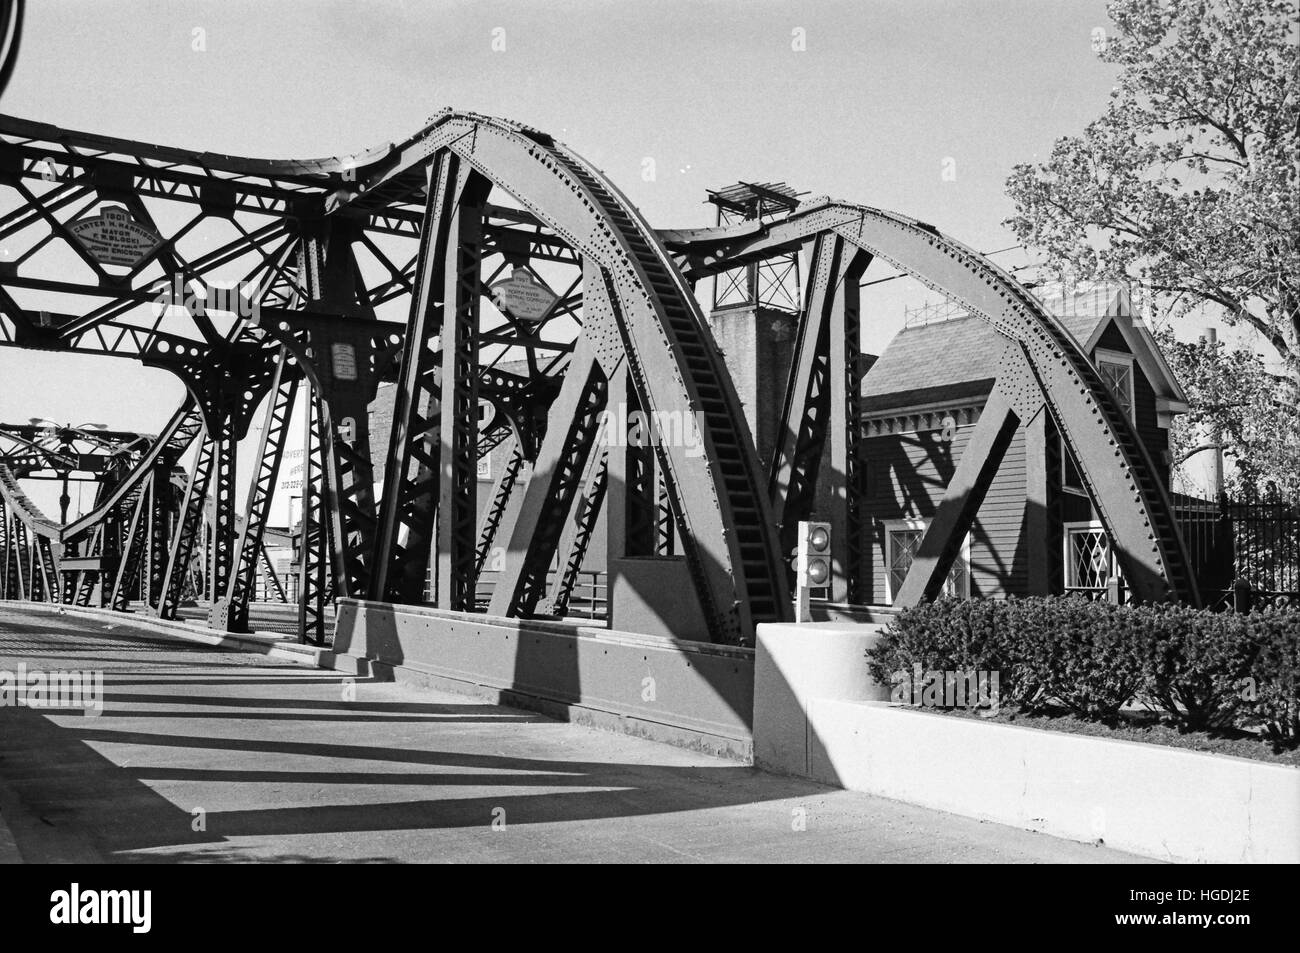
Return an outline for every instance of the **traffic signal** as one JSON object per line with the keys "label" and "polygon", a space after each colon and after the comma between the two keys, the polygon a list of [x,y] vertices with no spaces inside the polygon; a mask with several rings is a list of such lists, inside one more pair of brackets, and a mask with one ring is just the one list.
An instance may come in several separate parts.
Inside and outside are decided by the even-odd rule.
{"label": "traffic signal", "polygon": [[799,539],[796,562],[797,585],[803,588],[822,588],[829,584],[831,575],[830,528],[828,523],[801,521],[799,525]]}
{"label": "traffic signal", "polygon": [[811,622],[810,591],[815,588],[823,588],[829,585],[831,578],[830,525],[826,523],[801,521],[798,526],[798,541],[795,554],[795,580],[794,611],[795,621],[800,623]]}

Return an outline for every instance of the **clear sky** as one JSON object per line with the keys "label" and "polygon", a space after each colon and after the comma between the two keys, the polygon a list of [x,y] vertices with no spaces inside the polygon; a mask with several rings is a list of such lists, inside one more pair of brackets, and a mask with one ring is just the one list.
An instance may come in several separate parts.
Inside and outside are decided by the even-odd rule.
{"label": "clear sky", "polygon": [[[744,180],[784,180],[797,188],[912,214],[984,252],[1016,244],[1000,223],[1012,212],[1002,186],[1013,164],[1046,155],[1056,137],[1078,131],[1102,110],[1115,75],[1092,51],[1091,31],[1109,27],[1103,0],[373,0],[297,2],[286,0],[42,0],[28,5],[21,58],[0,110],[70,128],[209,151],[264,157],[310,157],[351,153],[409,135],[445,104],[515,118],[556,134],[605,170],[654,223],[664,227],[712,224],[704,190]],[[0,420],[100,421],[118,429],[158,430],[179,402],[182,388],[172,376],[116,359],[79,359],[0,349]],[[903,281],[883,285],[866,301],[864,348],[878,352],[902,323],[902,306],[925,297],[919,286]],[[642,178],[646,158],[655,160],[655,181]],[[1009,267],[1025,260],[1014,252],[995,259]],[[955,179],[942,178],[945,159],[954,160]]]}

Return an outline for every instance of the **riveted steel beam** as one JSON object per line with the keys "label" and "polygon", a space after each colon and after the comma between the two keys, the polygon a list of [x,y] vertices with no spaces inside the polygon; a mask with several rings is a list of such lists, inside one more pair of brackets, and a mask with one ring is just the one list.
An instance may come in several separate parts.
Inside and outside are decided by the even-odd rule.
{"label": "riveted steel beam", "polygon": [[449,227],[441,268],[442,290],[440,434],[440,486],[438,520],[438,562],[436,604],[444,608],[465,611],[474,610],[476,597],[478,420],[479,416],[479,305],[481,297],[482,221],[490,184],[479,175],[471,175],[464,186]]}
{"label": "riveted steel beam", "polygon": [[510,527],[504,565],[492,597],[489,612],[495,615],[531,616],[546,595],[548,569],[554,560],[567,517],[581,485],[581,478],[601,425],[601,413],[605,408],[608,384],[590,348],[580,341],[566,372],[563,386],[552,408],[553,420],[548,426],[514,524]]}
{"label": "riveted steel beam", "polygon": [[374,570],[370,582],[371,598],[410,603],[422,602],[433,541],[434,519],[438,502],[441,442],[441,386],[434,373],[441,363],[438,336],[443,326],[443,300],[450,239],[470,172],[454,155],[438,153],[428,168],[428,195],[416,279],[395,396],[391,436],[375,544]]}

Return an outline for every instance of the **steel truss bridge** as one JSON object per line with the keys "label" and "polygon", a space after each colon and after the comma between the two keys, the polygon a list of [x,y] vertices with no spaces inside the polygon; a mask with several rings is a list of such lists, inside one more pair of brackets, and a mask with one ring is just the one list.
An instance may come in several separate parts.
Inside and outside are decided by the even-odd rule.
{"label": "steel truss bridge", "polygon": [[[21,462],[0,468],[0,597],[111,605],[174,618],[205,522],[212,540],[209,586],[216,625],[243,630],[295,403],[305,410],[297,600],[303,638],[324,640],[326,600],[343,596],[524,618],[564,616],[600,513],[608,525],[607,558],[638,598],[610,610],[609,626],[635,632],[645,616],[695,619],[712,642],[751,645],[756,623],[790,618],[790,553],[798,521],[812,516],[819,483],[833,489],[817,516],[833,525],[832,603],[867,603],[861,394],[859,284],[875,261],[912,276],[986,320],[1007,341],[996,384],[896,600],[902,605],[936,597],[1017,427],[1050,429],[1069,447],[1136,599],[1199,601],[1166,493],[1141,442],[1075,339],[1007,272],[929,225],[896,213],[819,196],[757,219],[692,230],[655,230],[601,171],[543,131],[498,118],[445,109],[411,138],[351,157],[295,161],[254,160],[107,138],[15,118],[0,118],[0,346],[121,357],[175,373],[188,394],[165,427],[100,475],[94,509],[67,525],[46,518],[20,489]],[[693,290],[698,280],[802,253],[808,274],[773,459],[760,461],[741,403]],[[699,441],[639,445],[601,435],[602,411],[617,408],[691,416]],[[492,290],[508,269],[547,291],[541,313],[513,304]],[[389,440],[372,441],[367,411],[382,381],[396,388]],[[477,460],[501,443],[511,448],[479,519]],[[475,602],[476,586],[493,549],[506,553],[488,606]],[[253,477],[243,508],[236,509],[237,454],[252,453]],[[182,456],[191,460],[182,480],[172,481]]]}

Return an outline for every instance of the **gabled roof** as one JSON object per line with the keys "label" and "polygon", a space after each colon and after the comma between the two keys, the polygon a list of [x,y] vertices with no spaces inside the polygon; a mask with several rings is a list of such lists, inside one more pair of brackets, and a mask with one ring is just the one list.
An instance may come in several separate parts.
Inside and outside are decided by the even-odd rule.
{"label": "gabled roof", "polygon": [[863,384],[863,410],[872,413],[987,395],[993,386],[997,364],[1008,341],[980,318],[969,316],[903,329],[897,334],[865,376]]}
{"label": "gabled roof", "polygon": [[[893,339],[863,379],[863,410],[870,415],[985,397],[992,389],[999,360],[1008,341],[986,322],[974,316],[963,316],[902,329]],[[1059,295],[1044,302],[1091,357],[1106,328],[1114,323],[1161,402],[1160,411],[1176,413],[1185,411],[1185,397],[1151,335],[1140,318],[1134,317],[1128,293],[1102,287],[1074,293],[1065,301]]]}

